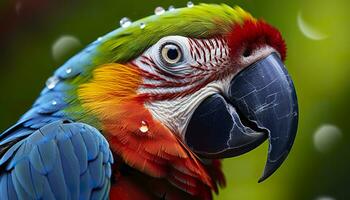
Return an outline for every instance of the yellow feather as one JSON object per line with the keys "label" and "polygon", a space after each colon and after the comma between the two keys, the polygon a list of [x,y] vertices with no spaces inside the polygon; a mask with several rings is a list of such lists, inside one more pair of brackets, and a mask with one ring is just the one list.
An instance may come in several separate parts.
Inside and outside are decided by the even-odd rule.
{"label": "yellow feather", "polygon": [[[132,66],[119,64],[115,63],[110,63],[96,68],[93,72],[93,77],[90,81],[79,86],[77,91],[78,97],[84,109],[95,115],[100,119],[110,119],[118,115],[116,108],[121,105],[121,103],[129,100],[137,96],[137,90],[142,81],[139,71]],[[110,112],[112,110],[115,112]]]}

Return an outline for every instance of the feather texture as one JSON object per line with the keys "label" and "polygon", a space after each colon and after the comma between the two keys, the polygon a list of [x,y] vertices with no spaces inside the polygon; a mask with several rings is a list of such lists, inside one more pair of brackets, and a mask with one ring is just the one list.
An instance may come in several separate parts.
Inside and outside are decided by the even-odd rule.
{"label": "feather texture", "polygon": [[[155,119],[145,107],[146,102],[137,96],[137,91],[144,80],[137,68],[126,64],[165,36],[179,35],[197,39],[228,35],[235,25],[243,24],[244,20],[252,18],[250,14],[238,7],[232,8],[226,5],[216,5],[202,4],[191,8],[183,8],[167,12],[159,16],[151,16],[135,22],[129,27],[117,29],[95,41],[69,60],[53,74],[57,82],[53,88],[45,88],[31,109],[11,128],[0,134],[0,193],[3,199],[79,199],[105,199],[109,198],[110,177],[115,177],[111,192],[111,198],[125,199],[151,198],[184,199],[211,199],[211,190],[217,191],[216,183],[224,186],[224,179],[218,163],[204,164],[183,144],[181,140],[164,125]],[[105,135],[111,144],[111,148],[122,164],[130,166],[137,174],[127,177],[118,170],[111,172],[112,156],[106,141],[97,128]],[[63,122],[62,118],[84,123]],[[139,26],[141,22],[147,24],[143,30]],[[141,126],[148,126],[146,131],[139,130]]]}
{"label": "feather texture", "polygon": [[62,121],[56,121],[40,128],[24,139],[17,145],[12,146],[0,162],[1,171],[0,176],[1,199],[87,199],[94,196],[103,197],[107,199],[110,185],[111,169],[111,165],[113,161],[108,144],[99,131],[85,124]]}
{"label": "feather texture", "polygon": [[[194,196],[199,196],[204,195],[204,199],[210,199],[210,189],[216,189],[215,184],[208,174],[205,168],[198,159],[178,138],[159,122],[153,119],[151,115],[141,104],[132,101],[118,106],[118,112],[121,113],[121,117],[107,120],[103,122],[106,136],[110,143],[113,151],[128,165],[151,177],[165,179],[174,186]],[[143,131],[139,128],[145,125],[141,123],[145,121],[148,131]]]}

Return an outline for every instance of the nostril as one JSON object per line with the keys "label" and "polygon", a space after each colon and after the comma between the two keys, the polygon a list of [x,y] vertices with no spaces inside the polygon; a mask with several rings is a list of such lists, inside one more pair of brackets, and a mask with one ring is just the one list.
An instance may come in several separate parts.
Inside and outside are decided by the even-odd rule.
{"label": "nostril", "polygon": [[243,56],[246,57],[248,57],[252,54],[251,49],[248,48],[244,50],[246,51],[243,52]]}

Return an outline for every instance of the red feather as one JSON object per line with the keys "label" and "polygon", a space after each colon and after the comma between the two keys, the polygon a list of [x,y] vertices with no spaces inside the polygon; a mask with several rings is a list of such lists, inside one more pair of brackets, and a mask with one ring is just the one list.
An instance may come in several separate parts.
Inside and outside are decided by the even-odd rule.
{"label": "red feather", "polygon": [[[211,177],[205,166],[201,162],[177,137],[159,122],[153,118],[147,109],[140,103],[136,101],[132,101],[124,104],[118,108],[118,112],[122,118],[112,120],[103,122],[103,127],[111,146],[112,150],[128,165],[133,168],[138,170],[151,179],[155,178],[155,183],[161,183],[168,182],[169,185],[163,190],[168,191],[171,186],[180,189],[184,192],[200,199],[212,199],[211,190],[217,191],[216,183]],[[118,193],[125,191],[122,187],[146,187],[145,184],[136,184],[141,180],[131,180],[127,178],[122,178],[118,181],[117,177],[117,185],[112,187],[111,197],[116,196],[124,195],[126,199],[133,199],[137,192],[128,198],[127,195]],[[143,126],[142,121],[147,124],[148,131],[141,132],[140,127]],[[159,193],[158,185],[150,188],[153,193]],[[134,189],[144,195],[149,192],[141,188]]]}
{"label": "red feather", "polygon": [[257,48],[261,46],[268,45],[272,47],[277,51],[278,51],[281,57],[284,62],[286,58],[286,46],[285,42],[282,37],[281,33],[275,28],[268,24],[264,21],[260,20],[259,21],[255,21],[251,19],[247,19],[242,25],[238,24],[235,24],[231,32],[227,36],[228,45],[231,51],[232,58],[234,58],[245,51],[249,51]]}

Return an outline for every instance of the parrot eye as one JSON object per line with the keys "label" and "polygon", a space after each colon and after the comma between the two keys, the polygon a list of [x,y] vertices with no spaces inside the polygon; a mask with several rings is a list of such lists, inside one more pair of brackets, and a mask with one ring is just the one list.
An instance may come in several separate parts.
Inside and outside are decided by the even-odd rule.
{"label": "parrot eye", "polygon": [[161,56],[163,61],[167,64],[173,65],[177,64],[182,61],[182,56],[183,58],[182,52],[179,46],[175,44],[171,43],[168,43],[164,45],[163,46],[161,49]]}
{"label": "parrot eye", "polygon": [[166,72],[167,75],[172,74],[170,75],[181,76],[185,74],[192,73],[193,69],[190,64],[192,61],[189,51],[188,40],[186,37],[178,36],[167,36],[158,41],[151,49],[146,53],[149,54],[156,65],[162,71]]}

